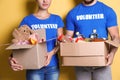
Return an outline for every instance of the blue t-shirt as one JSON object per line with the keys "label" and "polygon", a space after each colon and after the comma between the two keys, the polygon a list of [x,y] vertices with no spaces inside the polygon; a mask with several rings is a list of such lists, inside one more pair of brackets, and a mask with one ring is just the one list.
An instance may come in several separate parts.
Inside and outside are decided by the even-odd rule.
{"label": "blue t-shirt", "polygon": [[[67,30],[72,30],[70,31],[78,32],[84,36],[85,38],[89,38],[91,33],[92,33],[93,29],[96,29],[97,30],[98,38],[106,38],[107,40],[108,36],[108,31],[107,29],[113,26],[117,26],[117,18],[115,13],[112,8],[109,7],[101,2],[97,1],[97,3],[91,6],[86,6],[83,4],[82,3],[77,6],[70,11],[67,16],[66,21]],[[74,35],[75,37],[75,34]]]}
{"label": "blue t-shirt", "polygon": [[[64,27],[64,24],[60,16],[53,14],[51,14],[49,18],[41,20],[42,19],[39,19],[32,14],[30,15],[25,17],[22,21],[20,25],[20,26],[24,25],[28,25],[32,30],[43,29],[43,27],[46,31],[46,40],[47,40],[51,39],[56,38],[56,39],[52,40],[47,42],[47,50],[48,52],[52,51],[55,47],[56,41],[57,37],[57,32],[58,28],[60,28]],[[53,56],[49,65],[47,66],[57,66],[58,65],[58,61],[57,54],[53,55]]]}

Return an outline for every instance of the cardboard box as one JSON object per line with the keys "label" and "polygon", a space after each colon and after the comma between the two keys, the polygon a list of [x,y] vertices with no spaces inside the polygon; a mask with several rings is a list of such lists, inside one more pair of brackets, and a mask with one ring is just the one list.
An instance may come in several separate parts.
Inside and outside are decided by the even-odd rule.
{"label": "cardboard box", "polygon": [[[17,63],[23,66],[23,69],[39,69],[43,67],[45,63],[45,58],[46,60],[45,55],[47,53],[46,44],[44,41],[43,43],[41,43],[34,45],[27,45],[29,44],[23,45],[17,45],[13,44],[7,47],[6,49],[8,50],[12,50],[13,52],[13,57],[19,62]],[[41,30],[37,30],[35,31],[39,34],[40,38],[42,38],[46,39],[46,38],[45,34],[46,36],[45,31],[44,29],[39,29]]]}
{"label": "cardboard box", "polygon": [[71,43],[61,43],[60,46],[60,54],[62,57],[62,65],[65,66],[106,66],[107,59],[106,61],[105,57],[107,55],[108,51],[108,46],[109,46],[108,44],[112,45],[116,47],[117,47],[120,45],[111,41],[106,41],[104,42],[87,42]]}
{"label": "cardboard box", "polygon": [[78,56],[79,57],[73,56],[75,57],[63,57],[62,62],[62,66],[105,66],[106,62],[107,62],[104,56],[84,56],[86,57]]}

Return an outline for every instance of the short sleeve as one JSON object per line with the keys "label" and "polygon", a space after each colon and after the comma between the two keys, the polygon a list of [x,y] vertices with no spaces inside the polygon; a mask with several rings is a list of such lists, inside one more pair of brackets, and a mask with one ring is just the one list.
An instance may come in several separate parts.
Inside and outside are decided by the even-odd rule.
{"label": "short sleeve", "polygon": [[60,28],[64,27],[64,23],[61,17],[59,15],[57,18],[58,26],[58,28]]}
{"label": "short sleeve", "polygon": [[68,13],[67,17],[66,18],[66,28],[67,30],[71,30],[74,31],[74,27],[76,27],[74,25],[74,21],[72,17],[72,13]]}
{"label": "short sleeve", "polygon": [[106,24],[107,28],[114,26],[115,26],[119,25],[117,23],[117,16],[113,9],[110,8],[107,13],[108,13],[107,16],[107,20]]}
{"label": "short sleeve", "polygon": [[24,17],[19,26],[19,27],[23,25],[27,25],[26,17],[25,19]]}

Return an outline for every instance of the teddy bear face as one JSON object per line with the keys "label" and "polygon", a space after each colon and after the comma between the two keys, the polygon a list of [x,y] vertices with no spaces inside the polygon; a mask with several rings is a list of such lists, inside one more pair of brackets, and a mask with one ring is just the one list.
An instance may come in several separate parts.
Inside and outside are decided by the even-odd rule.
{"label": "teddy bear face", "polygon": [[20,28],[16,29],[13,31],[13,35],[14,39],[11,41],[16,44],[16,43],[28,41],[29,40],[29,36],[35,33],[34,32],[34,31],[29,28],[29,26],[25,25],[21,26]]}
{"label": "teddy bear face", "polygon": [[34,33],[33,30],[32,30],[28,27],[30,26],[24,25],[19,28],[18,29],[19,32],[24,35],[30,35]]}

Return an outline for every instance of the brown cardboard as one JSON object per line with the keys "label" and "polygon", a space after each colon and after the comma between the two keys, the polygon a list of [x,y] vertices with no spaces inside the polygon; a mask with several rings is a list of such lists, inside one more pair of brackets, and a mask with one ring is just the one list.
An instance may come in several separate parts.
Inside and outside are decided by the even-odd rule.
{"label": "brown cardboard", "polygon": [[[100,56],[105,55],[106,50],[105,46],[106,47],[105,43],[103,42],[81,42],[79,43],[61,43],[60,47],[61,51],[61,56],[87,56],[85,55],[90,56],[98,56],[99,55]],[[100,48],[97,48],[98,47]]]}
{"label": "brown cardboard", "polygon": [[45,60],[45,53],[47,52],[46,49],[46,44],[44,43],[40,43],[42,44],[37,44],[34,46],[31,47],[33,48],[29,48],[23,49],[24,48],[20,49],[13,49],[13,57],[18,61],[20,65],[22,65],[24,69],[39,69],[44,66]]}
{"label": "brown cardboard", "polygon": [[106,66],[106,62],[107,62],[104,56],[93,56],[79,57],[74,56],[76,57],[65,57],[67,56],[63,57],[62,62],[62,66]]}
{"label": "brown cardboard", "polygon": [[[23,69],[39,69],[43,67],[45,62],[45,54],[47,53],[46,44],[44,41],[43,43],[40,43],[35,45],[31,45],[25,44],[27,45],[17,45],[13,44],[7,47],[6,49],[8,50],[12,50],[13,52],[13,57],[19,62],[17,63],[23,66]],[[40,29],[42,30],[37,30],[35,31],[39,34],[40,38],[44,39],[45,40],[46,40],[45,31],[44,29]]]}
{"label": "brown cardboard", "polygon": [[120,43],[117,41],[106,40],[105,43],[109,44],[115,47],[119,47],[120,45]]}
{"label": "brown cardboard", "polygon": [[116,47],[120,46],[115,44],[117,43],[115,43],[110,41],[106,41],[104,42],[87,42],[71,43],[60,43],[60,54],[62,57],[62,65],[65,66],[105,66],[106,62],[107,62],[105,58],[108,53],[108,44],[112,45]]}
{"label": "brown cardboard", "polygon": [[35,45],[27,45],[29,44],[21,45],[17,45],[13,44],[11,45],[6,48],[7,50],[16,49],[28,49],[33,47]]}
{"label": "brown cardboard", "polygon": [[43,38],[45,42],[46,40],[46,33],[45,29],[37,29],[39,30],[34,30],[42,40]]}

